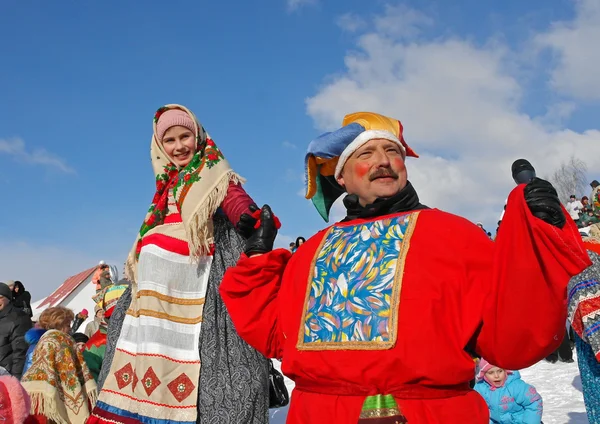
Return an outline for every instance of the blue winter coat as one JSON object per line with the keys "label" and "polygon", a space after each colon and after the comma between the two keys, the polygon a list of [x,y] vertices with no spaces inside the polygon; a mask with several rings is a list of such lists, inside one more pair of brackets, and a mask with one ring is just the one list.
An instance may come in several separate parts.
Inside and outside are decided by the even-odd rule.
{"label": "blue winter coat", "polygon": [[474,389],[484,398],[490,411],[490,424],[540,424],[543,410],[543,402],[541,397],[533,386],[526,383],[522,380],[518,371],[513,371],[508,377],[503,387],[492,389],[489,383],[484,380],[477,382]]}
{"label": "blue winter coat", "polygon": [[25,337],[25,341],[30,345],[27,351],[26,356],[25,362],[23,370],[23,375],[29,369],[32,364],[33,353],[37,344],[39,340],[42,336],[47,330],[38,328],[32,328],[26,332]]}

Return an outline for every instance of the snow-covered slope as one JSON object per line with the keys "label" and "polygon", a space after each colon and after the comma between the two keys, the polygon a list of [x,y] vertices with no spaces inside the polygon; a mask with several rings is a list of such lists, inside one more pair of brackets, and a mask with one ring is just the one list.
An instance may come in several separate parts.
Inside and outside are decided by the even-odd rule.
{"label": "snow-covered slope", "polygon": [[[581,382],[576,362],[572,364],[565,364],[561,363],[551,364],[543,361],[530,368],[521,371],[522,378],[526,382],[535,386],[543,398],[544,404],[543,424],[588,424],[581,389]],[[284,408],[271,410],[270,424],[285,424],[288,407]],[[286,378],[286,384],[291,394],[294,385],[293,382]],[[280,369],[278,361],[274,361],[275,368]]]}
{"label": "snow-covered slope", "polygon": [[543,361],[530,368],[521,371],[522,379],[536,388],[542,397],[544,403],[543,424],[589,424],[585,410],[578,367],[576,362],[571,364],[558,363],[553,364]]}

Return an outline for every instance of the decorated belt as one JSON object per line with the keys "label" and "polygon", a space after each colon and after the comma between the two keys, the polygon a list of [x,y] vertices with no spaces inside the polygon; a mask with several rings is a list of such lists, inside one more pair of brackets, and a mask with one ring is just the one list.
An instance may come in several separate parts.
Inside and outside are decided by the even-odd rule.
{"label": "decorated belt", "polygon": [[375,394],[367,389],[343,385],[321,383],[315,386],[300,382],[296,385],[296,390],[320,394],[338,396],[366,396],[357,424],[401,424],[408,423],[399,406],[396,399],[441,399],[464,395],[471,391],[469,384],[465,383],[449,386],[428,387],[417,385],[406,385],[389,390],[394,394]]}

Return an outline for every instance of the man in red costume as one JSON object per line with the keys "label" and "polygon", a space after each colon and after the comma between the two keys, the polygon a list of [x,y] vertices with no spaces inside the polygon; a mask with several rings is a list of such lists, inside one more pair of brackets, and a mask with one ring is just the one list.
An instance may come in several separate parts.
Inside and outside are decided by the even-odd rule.
{"label": "man in red costume", "polygon": [[406,156],[418,157],[403,139],[401,122],[373,113],[356,113],[345,117],[342,129],[322,135],[310,144],[306,160],[308,195],[326,221],[333,201],[346,191],[347,218],[312,236],[293,256],[285,249],[272,250],[277,229],[269,206],[262,208],[260,226],[248,241],[246,251],[236,267],[228,269],[220,291],[238,332],[248,343],[270,358],[283,358],[282,371],[296,383],[287,422],[306,424],[333,423],[488,424],[488,409],[482,398],[468,387],[474,373],[473,355],[479,355],[502,368],[518,369],[532,365],[549,354],[561,343],[566,317],[566,287],[570,278],[591,264],[574,223],[567,219],[552,184],[536,178],[512,191],[497,240],[494,244],[478,227],[463,218],[422,205],[413,186],[407,181]]}

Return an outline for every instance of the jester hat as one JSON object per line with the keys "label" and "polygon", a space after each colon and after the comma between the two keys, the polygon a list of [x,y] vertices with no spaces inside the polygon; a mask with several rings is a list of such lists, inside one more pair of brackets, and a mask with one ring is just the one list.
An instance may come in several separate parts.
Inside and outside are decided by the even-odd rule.
{"label": "jester hat", "polygon": [[341,128],[333,132],[327,132],[318,137],[309,144],[305,160],[306,186],[306,198],[311,200],[322,218],[327,222],[332,205],[346,190],[335,180],[340,175],[347,160],[356,150],[369,141],[375,139],[383,139],[395,142],[402,148],[404,156],[419,157],[405,142],[403,135],[403,127],[401,121],[371,112],[358,112],[344,116]]}

